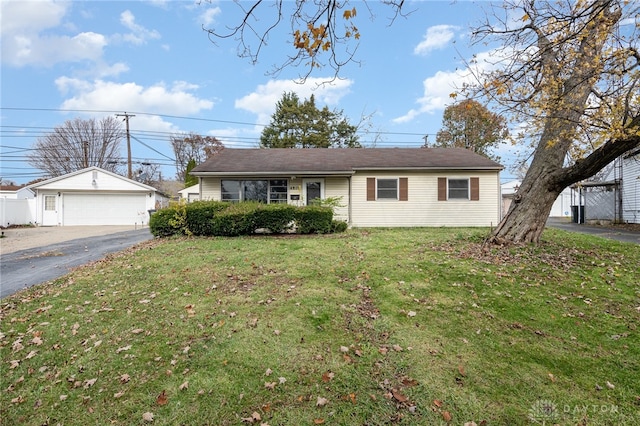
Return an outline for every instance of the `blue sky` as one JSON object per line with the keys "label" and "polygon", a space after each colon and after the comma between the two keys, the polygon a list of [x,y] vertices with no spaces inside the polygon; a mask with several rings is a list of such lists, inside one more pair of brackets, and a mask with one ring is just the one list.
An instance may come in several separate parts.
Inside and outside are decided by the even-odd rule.
{"label": "blue sky", "polygon": [[[342,68],[339,81],[319,86],[334,74],[331,69],[317,69],[303,86],[294,81],[304,69],[286,68],[276,75],[267,74],[293,53],[288,19],[271,35],[256,64],[237,56],[237,43],[230,39],[212,43],[201,27],[221,29],[239,23],[240,9],[232,1],[94,1],[4,0],[0,3],[2,56],[1,73],[1,178],[23,184],[44,174],[26,163],[26,154],[37,138],[68,120],[126,113],[135,114],[130,120],[134,161],[160,163],[165,180],[176,176],[169,136],[190,131],[219,138],[227,147],[257,147],[262,126],[267,124],[283,92],[296,92],[302,99],[314,94],[318,107],[342,110],[354,125],[364,116],[369,116],[369,133],[360,134],[362,144],[380,147],[420,147],[426,134],[432,142],[442,123],[442,114],[455,88],[469,78],[464,59],[491,54],[488,47],[470,47],[469,28],[484,18],[488,2],[446,1],[405,2],[406,17],[397,17],[390,26],[394,11],[376,1],[350,3],[358,12],[354,22],[362,36],[354,59],[359,60]],[[506,167],[513,162],[515,149],[506,144],[498,149]],[[269,22],[269,6],[260,11],[260,25]],[[505,169],[502,180],[509,180],[513,175]],[[122,160],[126,160],[126,144],[122,145]]]}

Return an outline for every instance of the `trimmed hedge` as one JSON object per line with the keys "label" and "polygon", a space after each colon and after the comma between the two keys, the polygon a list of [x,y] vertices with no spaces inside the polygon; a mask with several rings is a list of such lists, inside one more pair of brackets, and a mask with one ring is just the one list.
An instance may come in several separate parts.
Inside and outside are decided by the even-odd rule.
{"label": "trimmed hedge", "polygon": [[186,205],[186,227],[192,235],[203,236],[214,235],[213,223],[213,219],[218,212],[222,212],[229,207],[229,203],[218,201],[196,201]]}
{"label": "trimmed hedge", "polygon": [[333,211],[330,207],[314,206],[305,206],[297,209],[296,214],[296,218],[297,232],[303,234],[319,233],[322,234],[331,232],[333,217]]}
{"label": "trimmed hedge", "polygon": [[294,225],[297,207],[286,204],[258,204],[258,206],[254,212],[254,217],[256,228],[256,230],[260,229],[266,232],[277,233],[282,233],[291,230]]}
{"label": "trimmed hedge", "polygon": [[267,204],[252,202],[231,203],[216,201],[198,201],[189,204],[181,203],[175,203],[166,208],[159,210],[152,215],[149,224],[152,235],[159,237],[165,237],[173,235],[228,236],[250,235],[257,232],[272,233],[279,233],[288,232],[294,229],[301,234],[318,233],[343,232],[347,227],[346,222],[333,221],[333,209],[329,207],[315,206],[297,207],[287,204]]}

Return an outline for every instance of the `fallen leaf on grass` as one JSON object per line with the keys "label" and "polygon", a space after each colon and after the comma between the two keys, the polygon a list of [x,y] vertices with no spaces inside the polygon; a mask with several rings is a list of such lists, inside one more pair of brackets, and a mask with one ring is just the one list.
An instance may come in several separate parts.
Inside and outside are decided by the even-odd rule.
{"label": "fallen leaf on grass", "polygon": [[253,423],[257,422],[261,420],[261,417],[259,413],[257,412],[253,412],[251,416],[252,417],[242,418],[241,419],[242,421],[248,423]]}
{"label": "fallen leaf on grass", "polygon": [[442,407],[443,403],[441,400],[439,400],[435,399],[433,402],[434,405],[439,408]]}
{"label": "fallen leaf on grass", "polygon": [[452,418],[451,414],[447,411],[443,411],[442,414],[443,419],[445,422],[449,422],[453,419]]}
{"label": "fallen leaf on grass", "polygon": [[418,314],[414,311],[409,311],[407,314],[408,317],[414,317]]}
{"label": "fallen leaf on grass", "polygon": [[404,377],[402,380],[402,384],[406,387],[412,387],[417,385],[418,384],[417,380],[408,377]]}
{"label": "fallen leaf on grass", "polygon": [[264,387],[270,390],[273,390],[275,388],[276,384],[276,382],[265,382],[264,385]]}
{"label": "fallen leaf on grass", "polygon": [[153,422],[154,418],[154,414],[150,412],[145,412],[142,416],[143,420],[147,422]]}
{"label": "fallen leaf on grass", "polygon": [[22,396],[21,395],[17,397],[12,399],[11,402],[13,404],[19,404],[25,402],[26,399]]}
{"label": "fallen leaf on grass", "polygon": [[25,358],[26,359],[30,359],[34,357],[37,353],[37,351],[30,351]]}
{"label": "fallen leaf on grass", "polygon": [[326,405],[329,401],[326,398],[318,396],[316,404],[317,407],[322,407]]}
{"label": "fallen leaf on grass", "polygon": [[394,398],[399,402],[404,403],[408,401],[408,398],[399,391],[396,389],[391,389],[391,392]]}
{"label": "fallen leaf on grass", "polygon": [[465,372],[464,367],[463,365],[459,365],[458,367],[458,371],[460,375],[464,377],[466,376]]}
{"label": "fallen leaf on grass", "polygon": [[188,389],[188,381],[183,382],[179,387],[179,390],[183,390]]}
{"label": "fallen leaf on grass", "polygon": [[168,398],[165,391],[163,390],[158,396],[156,400],[156,404],[162,406],[167,404],[168,402]]}
{"label": "fallen leaf on grass", "polygon": [[130,376],[127,374],[122,374],[119,378],[119,379],[122,384],[126,383],[130,381]]}
{"label": "fallen leaf on grass", "polygon": [[324,424],[325,420],[321,418],[316,418],[318,419],[314,419],[314,423],[315,425]]}
{"label": "fallen leaf on grass", "polygon": [[116,353],[120,353],[121,352],[130,350],[132,346],[130,345],[126,345],[128,346],[121,347],[116,350]]}
{"label": "fallen leaf on grass", "polygon": [[117,399],[118,398],[119,398],[123,396],[125,392],[123,391],[121,391],[116,393],[112,396]]}
{"label": "fallen leaf on grass", "polygon": [[322,374],[322,381],[326,383],[333,379],[335,375],[335,373],[328,371]]}
{"label": "fallen leaf on grass", "polygon": [[615,384],[614,386],[611,382],[607,381],[606,384],[606,385],[609,389],[613,389],[615,388]]}
{"label": "fallen leaf on grass", "polygon": [[31,340],[31,343],[37,346],[42,345],[43,341],[38,335]]}
{"label": "fallen leaf on grass", "polygon": [[92,378],[94,379],[89,379],[84,381],[83,383],[83,387],[86,389],[94,385],[97,380],[97,378]]}

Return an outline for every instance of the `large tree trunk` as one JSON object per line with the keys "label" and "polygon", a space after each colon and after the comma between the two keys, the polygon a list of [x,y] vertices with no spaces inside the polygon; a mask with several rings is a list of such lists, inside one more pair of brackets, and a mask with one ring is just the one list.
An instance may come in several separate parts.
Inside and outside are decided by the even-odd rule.
{"label": "large tree trunk", "polygon": [[[560,148],[544,146],[540,144],[535,154],[533,162],[516,194],[508,212],[499,225],[493,232],[490,240],[495,243],[503,244],[508,243],[538,243],[545,226],[546,222],[554,202],[563,189],[573,184],[592,176],[618,157],[632,149],[640,147],[640,134],[630,136],[624,139],[610,140],[599,148],[586,158],[567,168],[558,167],[558,154],[562,152]],[[631,128],[636,128],[640,126],[640,116],[636,116],[630,123]]]}
{"label": "large tree trunk", "polygon": [[602,6],[583,29],[583,36],[574,54],[573,66],[568,75],[562,60],[563,52],[551,43],[541,31],[537,31],[542,80],[550,90],[544,118],[544,126],[530,167],[507,214],[492,234],[491,241],[499,243],[538,243],[554,201],[565,187],[590,177],[620,155],[640,143],[640,137],[635,130],[640,124],[637,116],[630,120],[626,127],[631,130],[626,134],[631,136],[613,137],[584,159],[569,167],[564,167],[565,158],[574,141],[589,99],[603,67],[600,57],[605,45],[605,34],[609,34],[620,17],[620,9],[609,7],[609,3],[603,0],[599,2]]}

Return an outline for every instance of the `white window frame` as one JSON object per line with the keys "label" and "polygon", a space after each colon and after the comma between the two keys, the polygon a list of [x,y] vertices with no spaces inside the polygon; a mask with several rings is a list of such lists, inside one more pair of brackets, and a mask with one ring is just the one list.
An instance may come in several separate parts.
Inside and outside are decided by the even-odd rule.
{"label": "white window frame", "polygon": [[[376,200],[391,200],[395,201],[399,200],[399,194],[400,190],[399,187],[399,178],[376,178]],[[380,192],[381,189],[379,185],[380,181],[395,181],[395,195],[391,196],[381,197]],[[382,188],[383,191],[387,191],[391,192],[391,188]]]}
{"label": "white window frame", "polygon": [[[447,200],[470,200],[471,195],[470,178],[447,178]],[[466,181],[466,196],[462,196],[452,197],[451,194],[451,190],[458,191],[462,191],[462,188],[451,188],[451,181]]]}

